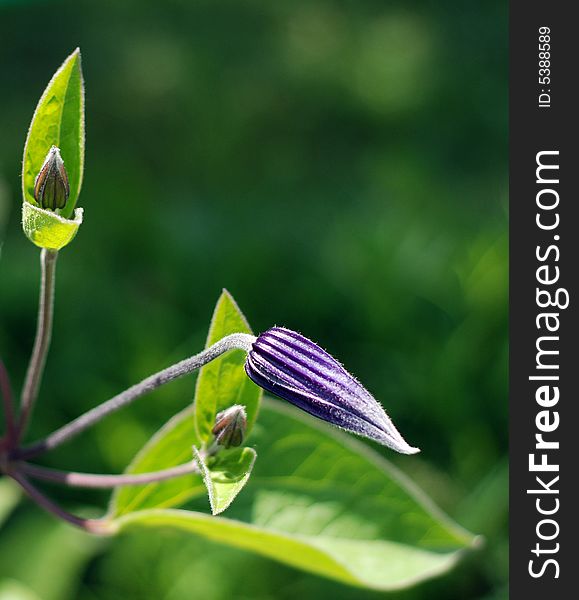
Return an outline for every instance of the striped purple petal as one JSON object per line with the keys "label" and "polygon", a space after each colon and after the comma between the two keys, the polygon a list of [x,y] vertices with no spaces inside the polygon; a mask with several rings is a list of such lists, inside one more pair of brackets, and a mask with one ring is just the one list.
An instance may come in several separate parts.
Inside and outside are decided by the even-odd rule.
{"label": "striped purple petal", "polygon": [[263,333],[254,342],[247,359],[245,369],[249,377],[259,386],[277,395],[314,416],[357,434],[374,440],[404,454],[413,454],[420,450],[408,445],[394,426],[382,407],[367,390],[330,355],[313,342],[298,333],[279,327],[274,327]]}

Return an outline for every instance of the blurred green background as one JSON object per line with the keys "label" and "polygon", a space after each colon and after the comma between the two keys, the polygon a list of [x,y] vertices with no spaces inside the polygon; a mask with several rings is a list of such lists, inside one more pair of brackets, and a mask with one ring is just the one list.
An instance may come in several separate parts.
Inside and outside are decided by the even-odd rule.
{"label": "blurred green background", "polygon": [[[223,286],[233,293],[257,333],[276,323],[300,330],[332,352],[380,399],[409,442],[423,449],[417,457],[399,457],[379,448],[461,524],[486,537],[486,546],[447,575],[404,592],[381,594],[338,585],[255,556],[173,532],[130,534],[114,540],[95,540],[57,524],[24,501],[0,531],[0,582],[0,595],[22,584],[45,600],[214,599],[506,599],[507,565],[507,4],[494,0],[483,3],[348,0],[238,1],[215,0],[23,2],[0,2],[0,347],[17,389],[22,380],[34,334],[38,281],[38,253],[20,231],[20,172],[23,143],[37,101],[53,72],[76,46],[81,46],[86,83],[87,143],[85,180],[79,203],[86,211],[80,234],[59,259],[55,332],[42,394],[29,439],[38,438],[146,375],[202,348],[212,308]],[[170,385],[43,460],[46,465],[88,471],[119,472],[158,426],[191,400],[191,379]],[[51,493],[69,506],[105,506],[104,492],[68,492],[53,488]]]}

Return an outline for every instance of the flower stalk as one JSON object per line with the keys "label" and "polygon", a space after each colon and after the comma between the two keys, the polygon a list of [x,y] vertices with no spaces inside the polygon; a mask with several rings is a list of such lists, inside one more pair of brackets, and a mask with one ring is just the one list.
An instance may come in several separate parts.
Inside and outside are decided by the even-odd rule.
{"label": "flower stalk", "polygon": [[38,317],[36,334],[31,358],[27,372],[21,396],[21,410],[16,434],[17,440],[22,439],[28,425],[37,397],[51,340],[53,319],[54,297],[56,264],[58,251],[43,248],[40,255],[41,267],[41,278]]}
{"label": "flower stalk", "polygon": [[[24,460],[52,449],[73,438],[108,415],[128,405],[141,396],[175,379],[182,377],[207,364],[229,350],[242,349],[247,353],[245,368],[247,375],[257,384],[314,416],[346,430],[371,439],[402,453],[411,454],[420,451],[407,444],[381,406],[367,390],[331,356],[310,340],[295,332],[281,327],[274,327],[257,337],[241,333],[231,334],[199,353],[148,377],[28,447],[20,448],[19,441],[29,418],[36,397],[50,339],[56,253],[43,250],[43,283],[39,314],[39,327],[23,395],[22,413],[18,428],[10,432],[10,394],[7,377],[0,362],[0,383],[3,394],[8,427],[0,449],[1,468],[5,474],[13,478],[37,504],[56,516],[91,533],[105,534],[111,532],[111,524],[105,520],[83,519],[64,510],[31,483],[29,478],[75,487],[92,488],[114,488],[122,486],[150,484],[200,472],[198,465],[193,461],[158,471],[145,473],[111,474],[93,474],[58,470],[28,463]],[[212,431],[215,437],[210,454],[221,448],[237,447],[243,443],[247,419],[244,405],[233,405],[217,414]],[[6,440],[14,440],[9,447]]]}
{"label": "flower stalk", "polygon": [[256,338],[248,334],[237,333],[227,336],[212,346],[197,354],[150,376],[77,418],[43,439],[36,442],[13,453],[12,458],[21,459],[27,459],[57,447],[75,437],[107,416],[130,404],[138,398],[171,381],[189,374],[215,359],[222,354],[233,349],[241,349],[248,352]]}
{"label": "flower stalk", "polygon": [[4,435],[0,440],[0,449],[11,448],[15,442],[16,434],[16,425],[13,407],[13,399],[9,376],[3,361],[0,358],[0,395],[2,398],[4,413],[5,428]]}
{"label": "flower stalk", "polygon": [[17,470],[7,472],[20,486],[29,497],[39,506],[52,515],[89,533],[104,535],[110,532],[110,527],[106,520],[90,519],[81,518],[65,510],[49,498],[35,486],[20,472]]}
{"label": "flower stalk", "polygon": [[15,463],[15,467],[18,471],[35,479],[46,481],[73,487],[100,489],[107,489],[125,486],[141,485],[163,481],[187,475],[199,473],[199,469],[194,460],[174,467],[152,472],[133,474],[96,474],[65,471],[44,467],[23,462]]}

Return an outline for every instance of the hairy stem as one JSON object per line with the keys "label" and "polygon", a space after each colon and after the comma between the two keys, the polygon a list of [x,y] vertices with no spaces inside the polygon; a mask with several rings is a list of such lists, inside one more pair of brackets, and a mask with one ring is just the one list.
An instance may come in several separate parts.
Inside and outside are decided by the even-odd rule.
{"label": "hairy stem", "polygon": [[12,448],[16,438],[16,426],[13,408],[13,400],[9,376],[3,361],[0,358],[0,394],[3,403],[5,424],[5,436],[0,442],[0,447]]}
{"label": "hairy stem", "polygon": [[21,399],[21,410],[17,433],[17,440],[21,439],[29,422],[37,396],[43,372],[50,343],[52,331],[56,261],[59,252],[42,248],[40,257],[41,263],[41,278],[38,317],[36,334],[32,354],[24,384]]}
{"label": "hairy stem", "polygon": [[198,466],[191,461],[174,467],[154,472],[134,474],[106,475],[63,471],[25,463],[16,463],[16,467],[19,472],[27,474],[36,479],[62,484],[72,487],[93,488],[112,488],[120,486],[137,485],[152,483],[200,472]]}
{"label": "hairy stem", "polygon": [[104,521],[93,519],[85,519],[72,514],[65,510],[45,495],[37,488],[21,473],[17,470],[9,470],[8,475],[14,479],[34,502],[48,512],[62,520],[93,534],[105,534],[110,532],[109,525]]}
{"label": "hairy stem", "polygon": [[54,432],[45,438],[14,452],[11,458],[24,459],[30,458],[57,447],[76,436],[110,414],[128,405],[141,396],[173,380],[191,373],[229,350],[238,349],[249,351],[256,338],[248,334],[236,333],[225,337],[212,346],[197,354],[150,376],[77,418]]}

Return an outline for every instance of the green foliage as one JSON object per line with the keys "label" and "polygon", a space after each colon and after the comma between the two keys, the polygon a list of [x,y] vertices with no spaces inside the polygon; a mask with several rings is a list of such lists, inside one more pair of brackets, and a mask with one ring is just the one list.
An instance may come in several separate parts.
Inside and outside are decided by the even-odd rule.
{"label": "green foliage", "polygon": [[115,521],[119,528],[152,527],[177,528],[229,545],[249,550],[310,572],[346,583],[377,589],[398,589],[447,570],[453,566],[463,551],[475,544],[473,536],[456,525],[434,508],[428,499],[386,461],[362,444],[277,401],[269,401],[263,406],[253,439],[260,452],[253,476],[244,492],[230,509],[233,518],[210,517],[199,512],[179,510],[146,510],[124,515]]}
{"label": "green foliage", "polygon": [[251,448],[237,448],[226,451],[222,451],[214,458],[206,459],[198,449],[194,447],[194,456],[202,472],[204,482],[207,488],[212,515],[218,515],[227,509],[248,481],[256,459],[256,452]]}
{"label": "green foliage", "polygon": [[[201,442],[206,443],[212,439],[211,430],[215,422],[216,413],[234,404],[239,404],[245,406],[247,417],[246,439],[248,437],[258,412],[261,395],[261,389],[248,379],[243,368],[247,354],[241,350],[233,350],[223,355],[202,368],[198,377],[195,395],[195,419],[198,435]],[[231,333],[252,333],[247,321],[232,296],[224,289],[214,310],[206,343],[207,348]]]}
{"label": "green foliage", "polygon": [[[83,187],[83,205],[91,205],[91,219],[60,272],[53,347],[30,441],[62,425],[62,416],[76,416],[154,370],[201,349],[216,293],[225,285],[234,292],[258,332],[278,323],[300,330],[335,354],[384,404],[406,435],[420,446],[423,454],[408,459],[389,456],[460,523],[486,536],[486,546],[445,576],[391,595],[352,588],[188,534],[147,529],[110,540],[107,553],[92,559],[60,600],[159,598],[229,600],[233,598],[301,600],[443,600],[496,598],[508,580],[508,498],[504,478],[497,478],[481,496],[470,497],[507,457],[507,304],[508,11],[505,3],[329,3],[322,0],[273,3],[145,1],[74,4],[56,8],[54,3],[14,3],[0,15],[1,70],[0,233],[3,243],[0,282],[0,350],[19,386],[33,337],[37,272],[29,244],[19,230],[22,137],[40,84],[69,49],[80,43],[89,84],[90,185]],[[47,460],[48,466],[116,473],[169,415],[182,409],[191,398],[190,379],[177,381],[99,426]],[[38,527],[37,510],[23,502],[0,534],[0,545],[21,565],[44,530]],[[102,492],[62,490],[52,485],[46,491],[67,507],[102,504]],[[47,554],[36,557],[41,593],[58,573]],[[225,515],[232,517],[254,485],[257,472]],[[199,480],[194,507],[207,512],[205,488]],[[22,581],[26,574],[7,566],[3,572]],[[258,446],[257,470],[265,455]],[[49,538],[58,556],[59,539]]]}
{"label": "green foliage", "polygon": [[43,209],[28,202],[24,202],[22,206],[22,223],[23,229],[27,237],[38,247],[45,248],[52,250],[59,250],[69,244],[74,238],[82,222],[83,214],[83,210],[79,208],[75,210],[74,219],[66,219],[52,211]]}
{"label": "green foliage", "polygon": [[[161,470],[191,460],[191,451],[202,472],[173,480],[120,489],[113,495],[109,515],[118,529],[133,527],[172,527],[232,546],[245,549],[338,581],[375,589],[398,589],[450,569],[465,549],[474,546],[474,538],[438,512],[427,498],[389,464],[364,445],[278,401],[269,401],[264,406],[251,441],[260,451],[260,461],[252,448],[235,448],[207,458],[192,417],[200,415],[209,432],[215,412],[241,402],[239,387],[243,385],[243,359],[222,363],[216,371],[206,372],[196,386],[195,405],[179,413],[149,441],[127,470],[132,473]],[[210,329],[208,346],[222,337],[248,327],[232,297],[225,291],[217,303]],[[207,488],[212,515],[217,515],[228,508],[247,483],[244,492],[230,509],[231,519],[208,518],[199,502],[202,490],[201,479]],[[195,501],[192,506],[200,511],[175,510],[171,508]],[[205,411],[195,410],[198,402],[203,402]]]}
{"label": "green foliage", "polygon": [[31,122],[24,150],[22,177],[22,188],[25,201],[36,205],[34,197],[34,182],[52,145],[59,147],[67,171],[70,187],[70,195],[66,206],[61,213],[63,217],[68,218],[72,215],[81,187],[83,175],[85,139],[84,130],[84,87],[81,66],[80,50],[76,49],[64,62],[53,76],[40,99]]}
{"label": "green foliage", "polygon": [[[85,138],[84,133],[84,88],[80,60],[80,52],[77,48],[65,61],[50,81],[39,102],[31,122],[25,145],[22,172],[23,211],[22,222],[25,235],[37,246],[58,251],[72,241],[82,221],[82,209],[74,210],[81,187],[83,175]],[[40,208],[34,198],[34,182],[52,145],[59,147],[67,171],[70,188],[70,195],[66,204],[58,213]],[[70,219],[74,211],[74,219]]]}
{"label": "green foliage", "polygon": [[[192,459],[192,446],[199,443],[194,425],[193,408],[189,408],[174,417],[150,439],[128,467],[125,473],[139,473],[155,471],[179,465]],[[204,494],[205,487],[200,474],[190,474],[165,481],[138,486],[130,486],[117,488],[112,497],[109,509],[109,516],[114,517],[148,508],[169,507],[179,505],[193,497]]]}
{"label": "green foliage", "polygon": [[[256,453],[252,448],[239,448],[227,451],[221,450],[217,456],[205,460],[201,444],[210,442],[213,438],[211,431],[216,413],[234,404],[245,404],[249,422],[255,419],[261,397],[261,390],[248,379],[243,368],[245,352],[233,350],[218,358],[201,369],[197,383],[193,407],[186,409],[172,419],[148,442],[128,468],[126,473],[135,473],[161,470],[192,460],[194,455],[203,475],[192,474],[157,483],[151,483],[144,486],[120,488],[114,493],[110,507],[110,516],[116,516],[148,508],[176,506],[198,495],[202,489],[201,480],[206,486],[213,514],[219,514],[228,507],[247,482],[255,461]],[[231,295],[224,290],[216,305],[209,331],[207,347],[212,345],[227,335],[238,332],[250,333],[249,326]],[[204,431],[205,438],[201,437],[198,431]]]}

